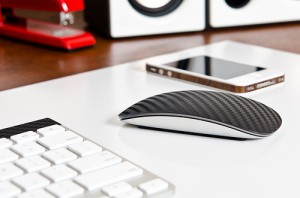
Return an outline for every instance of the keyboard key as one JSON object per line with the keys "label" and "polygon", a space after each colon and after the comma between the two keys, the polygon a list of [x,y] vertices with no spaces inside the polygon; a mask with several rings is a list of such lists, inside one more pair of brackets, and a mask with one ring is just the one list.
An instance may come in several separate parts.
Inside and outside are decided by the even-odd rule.
{"label": "keyboard key", "polygon": [[13,182],[19,186],[23,189],[27,191],[34,190],[40,188],[42,188],[50,184],[50,181],[44,177],[37,173],[30,173],[14,179],[13,178]]}
{"label": "keyboard key", "polygon": [[89,141],[84,141],[77,144],[72,145],[68,147],[69,149],[70,150],[75,153],[82,157],[85,156],[96,154],[102,152],[102,148],[99,146]]}
{"label": "keyboard key", "polygon": [[48,187],[47,186],[47,190],[56,196],[62,198],[67,198],[79,195],[84,193],[84,189],[71,181],[64,181],[66,182],[57,183],[53,184]]}
{"label": "keyboard key", "polygon": [[113,197],[115,198],[142,198],[143,196],[143,192],[135,188],[131,189],[130,191],[116,195],[116,196]]}
{"label": "keyboard key", "polygon": [[111,184],[119,182],[139,176],[143,174],[143,170],[140,168],[128,162],[124,162],[113,166],[98,170],[84,175],[79,176],[74,180],[78,183],[83,186],[87,189],[91,191]]}
{"label": "keyboard key", "polygon": [[47,127],[41,128],[37,130],[38,134],[39,134],[44,137],[44,136],[48,136],[56,134],[61,132],[65,132],[65,128],[61,126],[56,124],[57,125],[52,125]]}
{"label": "keyboard key", "polygon": [[48,160],[55,164],[60,164],[68,162],[72,160],[73,160],[77,159],[77,155],[76,155],[68,150],[64,148],[60,148],[62,149],[59,149],[48,151],[42,154],[42,156],[46,158]]}
{"label": "keyboard key", "polygon": [[77,172],[70,168],[65,165],[57,165],[52,167],[51,167],[42,171],[41,173],[49,179],[55,182],[57,182],[73,178],[73,177],[77,176]]}
{"label": "keyboard key", "polygon": [[18,159],[20,157],[17,154],[8,149],[0,149],[0,164],[2,164],[10,162]]}
{"label": "keyboard key", "polygon": [[152,180],[141,184],[139,186],[140,189],[144,191],[147,195],[152,195],[158,193],[167,189],[168,189],[168,183],[162,180],[157,178],[157,179]]}
{"label": "keyboard key", "polygon": [[43,137],[38,140],[39,143],[51,150],[60,148],[68,146],[72,144],[78,143],[84,140],[83,139],[83,138],[76,134],[70,131],[66,131],[66,132],[54,134],[54,135]]}
{"label": "keyboard key", "polygon": [[102,189],[103,192],[112,197],[114,197],[116,195],[123,193],[125,193],[131,190],[132,188],[133,187],[129,184],[124,182],[119,182],[121,183],[112,184],[114,185],[107,186]]}
{"label": "keyboard key", "polygon": [[14,178],[23,174],[23,171],[19,168],[12,164],[3,164],[5,165],[0,165],[0,181],[3,181]]}
{"label": "keyboard key", "polygon": [[55,198],[55,197],[44,190],[40,189],[39,190],[31,191],[21,194],[23,195],[18,196],[18,198]]}
{"label": "keyboard key", "polygon": [[21,193],[21,189],[20,189],[11,183],[9,182],[1,182],[0,185],[0,197],[3,198],[13,197]]}
{"label": "keyboard key", "polygon": [[32,141],[37,140],[39,137],[40,136],[36,133],[32,131],[27,131],[29,132],[26,132],[19,134],[11,136],[10,139],[14,141],[16,143],[20,143]]}
{"label": "keyboard key", "polygon": [[12,141],[6,138],[1,138],[0,141],[0,149],[9,147],[14,143]]}
{"label": "keyboard key", "polygon": [[110,166],[114,165],[115,164],[123,162],[121,161],[123,160],[119,157],[107,151],[102,152],[102,153],[86,157],[80,158],[76,160],[69,162],[68,165],[76,170],[81,173],[87,173],[93,171]]}
{"label": "keyboard key", "polygon": [[16,144],[11,147],[12,150],[24,157],[25,157],[36,155],[45,152],[46,149],[40,145],[35,142],[24,142],[22,143]]}
{"label": "keyboard key", "polygon": [[23,158],[18,160],[14,163],[23,169],[28,172],[33,172],[38,171],[40,170],[51,166],[51,163],[39,156],[31,156],[33,157]]}

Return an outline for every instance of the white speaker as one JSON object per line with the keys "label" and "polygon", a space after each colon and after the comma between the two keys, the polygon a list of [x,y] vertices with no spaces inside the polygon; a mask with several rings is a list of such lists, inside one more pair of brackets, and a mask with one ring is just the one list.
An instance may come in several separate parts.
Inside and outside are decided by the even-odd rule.
{"label": "white speaker", "polygon": [[187,32],[204,30],[206,25],[205,15],[205,0],[85,0],[85,19],[91,26],[105,33],[111,37],[115,38],[147,35],[171,33]]}
{"label": "white speaker", "polygon": [[252,25],[272,23],[287,22],[300,20],[300,0],[209,0],[209,22],[210,26],[215,28],[237,26]]}

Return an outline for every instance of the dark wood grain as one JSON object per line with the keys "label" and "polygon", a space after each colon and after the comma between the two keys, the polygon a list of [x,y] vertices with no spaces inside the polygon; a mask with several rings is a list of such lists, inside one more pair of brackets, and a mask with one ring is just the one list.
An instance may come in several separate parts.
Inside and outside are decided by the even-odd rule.
{"label": "dark wood grain", "polygon": [[[0,36],[0,90],[4,90],[61,77],[127,62],[172,52],[202,45],[228,39],[287,51],[296,53],[300,53],[300,25],[296,23],[281,24],[253,27],[236,28],[212,30],[202,32],[166,35],[119,39],[113,39],[107,38],[100,34],[92,32],[95,36],[98,44],[94,47],[71,52],[67,52],[6,38]],[[76,26],[80,28],[85,28],[85,23],[81,20]]]}

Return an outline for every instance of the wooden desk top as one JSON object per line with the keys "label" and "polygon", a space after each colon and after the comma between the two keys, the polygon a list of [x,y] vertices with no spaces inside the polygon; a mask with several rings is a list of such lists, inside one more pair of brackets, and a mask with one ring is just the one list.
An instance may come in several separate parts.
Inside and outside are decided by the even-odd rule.
{"label": "wooden desk top", "polygon": [[[94,47],[72,52],[66,52],[14,40],[2,37],[0,37],[0,90],[4,90],[61,77],[127,62],[154,56],[172,52],[228,39],[288,51],[296,53],[300,53],[300,25],[296,23],[291,23],[287,24],[282,24],[254,27],[211,30],[203,32],[144,37],[121,39],[110,39],[94,32],[98,44]],[[81,29],[86,26],[83,22],[78,25]]]}

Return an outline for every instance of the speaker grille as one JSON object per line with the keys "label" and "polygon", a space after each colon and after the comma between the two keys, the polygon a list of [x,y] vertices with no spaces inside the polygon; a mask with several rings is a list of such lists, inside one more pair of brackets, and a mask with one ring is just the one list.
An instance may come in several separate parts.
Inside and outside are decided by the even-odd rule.
{"label": "speaker grille", "polygon": [[157,116],[169,115],[180,116],[189,116],[195,118],[203,119],[221,123],[243,130],[260,135],[266,136],[276,131],[281,125],[282,121],[277,112],[263,104],[247,98],[226,93],[206,91],[182,91],[180,92],[174,92],[157,95],[146,99],[139,102],[130,107],[120,114],[119,117],[123,120],[137,117],[158,115]]}
{"label": "speaker grille", "polygon": [[141,4],[136,0],[128,0],[131,5],[135,10],[144,15],[152,17],[158,17],[166,15],[174,11],[175,10],[182,4],[183,0],[172,0],[164,6],[156,8],[152,8],[146,7]]}

